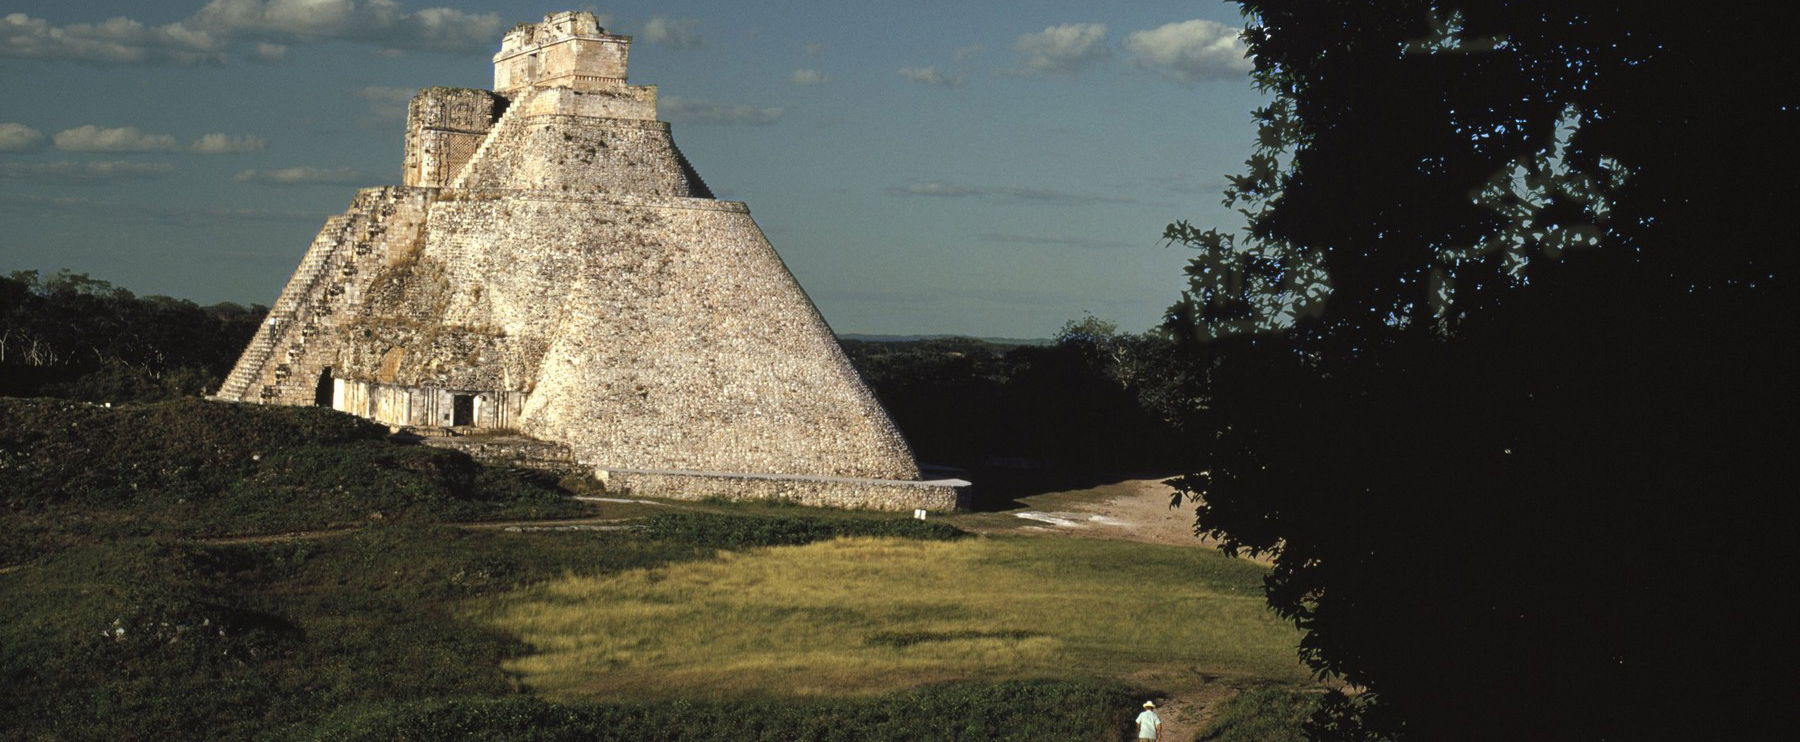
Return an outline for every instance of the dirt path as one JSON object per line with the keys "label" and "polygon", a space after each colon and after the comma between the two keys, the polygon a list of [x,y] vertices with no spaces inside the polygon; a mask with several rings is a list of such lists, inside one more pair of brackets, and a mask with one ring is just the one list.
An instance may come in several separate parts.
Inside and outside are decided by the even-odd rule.
{"label": "dirt path", "polygon": [[[1021,507],[1006,511],[958,516],[957,526],[977,532],[1123,540],[1181,547],[1217,548],[1217,540],[1194,535],[1194,503],[1186,502],[1175,508],[1169,507],[1174,490],[1159,479],[1134,479],[1087,488],[1020,498]],[[1163,689],[1169,696],[1157,699],[1159,716],[1164,720],[1163,739],[1184,742],[1195,739],[1215,721],[1220,706],[1239,692],[1239,685],[1229,679],[1199,674],[1194,668],[1164,667],[1144,669],[1127,679],[1138,686]]]}
{"label": "dirt path", "polygon": [[1170,500],[1175,491],[1159,479],[1134,479],[1083,489],[1049,493],[1022,498],[1023,508],[965,517],[969,529],[981,532],[1005,532],[1115,539],[1168,545],[1217,548],[1217,540],[1195,536],[1193,528],[1194,506],[1190,501],[1171,509]]}

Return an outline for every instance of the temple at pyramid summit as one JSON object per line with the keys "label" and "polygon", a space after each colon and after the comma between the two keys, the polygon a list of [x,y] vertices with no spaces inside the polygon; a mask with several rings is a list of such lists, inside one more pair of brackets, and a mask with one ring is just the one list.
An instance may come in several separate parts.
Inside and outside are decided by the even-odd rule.
{"label": "temple at pyramid summit", "polygon": [[411,99],[406,127],[403,185],[361,189],[347,211],[328,220],[215,398],[263,404],[324,405],[391,425],[431,433],[511,435],[553,446],[570,464],[594,473],[610,490],[675,498],[783,499],[808,504],[895,510],[955,508],[962,480],[923,481],[909,446],[849,362],[823,319],[740,202],[717,201],[657,116],[657,89],[626,83],[630,37],[605,32],[591,12],[562,12],[508,31],[496,56],[494,90],[427,88]]}

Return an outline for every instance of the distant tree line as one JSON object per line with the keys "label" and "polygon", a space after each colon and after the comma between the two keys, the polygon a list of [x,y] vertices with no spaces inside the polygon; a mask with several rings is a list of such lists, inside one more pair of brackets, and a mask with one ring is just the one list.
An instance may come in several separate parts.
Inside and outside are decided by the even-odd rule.
{"label": "distant tree line", "polygon": [[1034,473],[1062,478],[1148,472],[1165,475],[1179,470],[1196,392],[1188,365],[1177,361],[1178,347],[1166,333],[1123,334],[1111,323],[1090,316],[1066,323],[1049,345],[1003,345],[971,338],[940,338],[900,342],[843,340],[846,351],[924,463],[958,467],[974,473],[1005,472],[1006,477],[979,477],[991,484],[998,479],[1020,480]]}
{"label": "distant tree line", "polygon": [[223,303],[202,307],[191,301],[161,296],[138,296],[109,282],[67,270],[47,276],[27,270],[0,277],[0,395],[63,397],[97,402],[142,401],[200,394],[218,387],[268,311],[266,307]]}

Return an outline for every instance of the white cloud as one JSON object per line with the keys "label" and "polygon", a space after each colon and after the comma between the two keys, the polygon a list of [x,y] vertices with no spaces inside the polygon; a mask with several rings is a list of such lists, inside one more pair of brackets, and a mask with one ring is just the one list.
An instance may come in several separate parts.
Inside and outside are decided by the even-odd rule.
{"label": "white cloud", "polygon": [[368,102],[370,106],[370,112],[380,119],[404,119],[407,115],[408,107],[417,90],[410,88],[383,86],[367,86],[357,90],[357,96]]}
{"label": "white cloud", "polygon": [[694,48],[702,45],[702,39],[694,30],[697,21],[690,19],[672,19],[661,16],[654,16],[646,22],[639,36],[647,42],[679,49]]}
{"label": "white cloud", "polygon": [[1240,78],[1249,72],[1253,66],[1239,37],[1240,29],[1208,20],[1196,19],[1183,22],[1166,24],[1155,29],[1132,32],[1123,43],[1137,67],[1153,71],[1184,83]]}
{"label": "white cloud", "polygon": [[222,133],[209,133],[196,140],[190,148],[193,152],[201,154],[234,154],[261,151],[266,145],[265,139],[254,136],[232,136]]}
{"label": "white cloud", "polygon": [[940,197],[957,197],[981,195],[982,191],[971,186],[938,182],[916,183],[889,190],[901,195],[933,196]]}
{"label": "white cloud", "polygon": [[1067,24],[1049,27],[1042,32],[1022,34],[1015,43],[1015,48],[1023,57],[1021,71],[1028,74],[1072,75],[1110,56],[1112,51],[1105,43],[1108,28],[1103,24]]}
{"label": "white cloud", "polygon": [[53,138],[56,149],[68,151],[105,152],[164,152],[178,149],[174,136],[164,134],[149,134],[141,132],[135,127],[103,128],[91,124],[58,132]]}
{"label": "white cloud", "polygon": [[233,177],[233,182],[281,186],[306,185],[312,184],[353,185],[365,182],[369,178],[360,171],[351,167],[323,168],[304,166],[270,170],[243,170]]}
{"label": "white cloud", "polygon": [[791,82],[796,85],[808,86],[821,84],[830,80],[824,73],[815,69],[803,68],[797,69],[792,73]]}
{"label": "white cloud", "polygon": [[31,17],[23,13],[11,13],[0,19],[0,57],[69,61],[97,64],[216,64],[223,61],[224,40],[182,22],[153,27],[124,17],[117,17],[95,24],[86,23],[54,26],[44,19]]}
{"label": "white cloud", "polygon": [[91,161],[83,162],[59,161],[44,163],[0,163],[0,178],[85,184],[91,184],[105,181],[159,177],[173,171],[173,165],[160,162],[108,161]]}
{"label": "white cloud", "polygon": [[121,16],[95,24],[81,23],[58,26],[20,12],[0,17],[0,57],[74,61],[97,64],[222,64],[228,42],[254,43],[244,53],[249,60],[270,63],[284,60],[288,44],[343,40],[370,44],[386,50],[457,52],[483,52],[493,50],[506,25],[496,13],[477,14],[439,6],[406,13],[396,0],[211,0],[187,20],[155,27]]}
{"label": "white cloud", "polygon": [[927,66],[923,67],[906,67],[898,70],[899,76],[909,81],[933,87],[959,87],[964,83],[961,78],[945,74],[939,71],[936,66]]}
{"label": "white cloud", "polygon": [[359,41],[390,49],[449,52],[475,52],[492,50],[505,28],[497,13],[475,14],[451,8],[435,7],[406,13],[395,0],[210,0],[187,24],[223,36],[238,38],[259,38],[296,42],[313,42],[332,39]]}
{"label": "white cloud", "polygon": [[288,45],[263,42],[258,42],[253,48],[249,58],[253,61],[270,64],[280,63],[285,60],[289,49]]}
{"label": "white cloud", "polygon": [[727,104],[670,96],[661,100],[659,107],[671,122],[699,125],[747,125],[758,126],[771,124],[783,117],[784,109],[777,107],[761,107],[738,104]]}
{"label": "white cloud", "polygon": [[44,134],[26,125],[15,123],[0,123],[0,152],[19,152],[34,151],[40,148],[44,141]]}

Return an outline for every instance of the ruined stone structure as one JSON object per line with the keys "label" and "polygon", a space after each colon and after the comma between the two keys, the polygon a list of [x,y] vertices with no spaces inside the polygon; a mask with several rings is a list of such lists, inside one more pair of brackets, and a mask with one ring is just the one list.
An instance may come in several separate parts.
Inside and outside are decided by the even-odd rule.
{"label": "ruined stone structure", "polygon": [[565,446],[571,458],[614,487],[643,495],[785,499],[814,504],[890,509],[953,509],[960,481],[923,482],[907,445],[845,357],[830,330],[740,203],[716,200],[656,117],[656,88],[626,84],[630,38],[605,32],[590,12],[567,12],[509,31],[495,60],[495,91],[437,88],[422,90],[409,105],[403,186],[362,189],[347,212],[328,220],[216,398],[272,404],[322,404],[396,426],[516,433]]}

